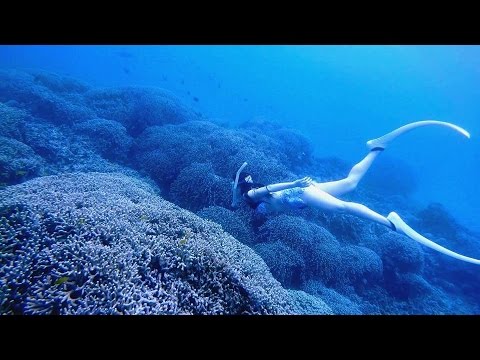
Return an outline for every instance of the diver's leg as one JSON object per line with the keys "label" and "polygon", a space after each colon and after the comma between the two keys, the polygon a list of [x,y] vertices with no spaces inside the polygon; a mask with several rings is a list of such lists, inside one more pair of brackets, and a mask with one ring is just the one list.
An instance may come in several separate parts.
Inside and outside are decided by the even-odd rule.
{"label": "diver's leg", "polygon": [[369,152],[365,158],[360,161],[360,162],[353,166],[347,177],[341,180],[329,182],[319,183],[315,183],[315,186],[333,196],[340,196],[344,194],[354,190],[357,186],[359,182],[363,177],[372,164],[376,157],[380,154],[383,149],[379,148],[377,149],[373,149]]}
{"label": "diver's leg", "polygon": [[302,199],[307,205],[319,208],[324,210],[342,212],[354,215],[364,219],[370,220],[395,230],[395,225],[385,217],[381,215],[361,204],[343,201],[322,190],[315,186],[308,186],[301,196]]}
{"label": "diver's leg", "polygon": [[358,183],[364,175],[377,155],[389,145],[396,138],[417,128],[427,126],[437,126],[446,127],[454,130],[464,136],[470,139],[470,134],[464,129],[456,125],[451,123],[433,120],[428,120],[424,121],[420,121],[407,124],[396,129],[378,138],[367,141],[367,148],[371,150],[369,154],[361,161],[353,167],[347,178],[337,181],[321,183],[315,183],[318,188],[334,196],[340,196],[355,189]]}
{"label": "diver's leg", "polygon": [[480,265],[480,260],[462,255],[452,251],[424,237],[407,225],[395,212],[391,212],[387,217],[381,215],[361,204],[350,202],[346,202],[338,199],[314,186],[308,186],[300,197],[307,205],[330,211],[336,211],[346,213],[384,225],[397,232],[405,235],[411,239],[416,241],[432,249],[451,257],[467,262]]}

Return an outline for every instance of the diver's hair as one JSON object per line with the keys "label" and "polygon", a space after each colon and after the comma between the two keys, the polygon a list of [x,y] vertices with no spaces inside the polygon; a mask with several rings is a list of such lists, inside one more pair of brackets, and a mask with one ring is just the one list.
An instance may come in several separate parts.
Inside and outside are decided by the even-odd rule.
{"label": "diver's hair", "polygon": [[[251,177],[251,174],[247,172],[243,172],[242,170],[239,175],[238,182],[239,184],[245,182],[245,178],[250,175]],[[236,177],[236,173],[232,175],[232,180],[235,181]]]}
{"label": "diver's hair", "polygon": [[[238,184],[238,188],[240,189],[241,196],[242,195],[252,189],[255,189],[260,188],[265,186],[264,184],[260,183],[251,183],[243,182]],[[269,193],[268,195],[270,195]]]}

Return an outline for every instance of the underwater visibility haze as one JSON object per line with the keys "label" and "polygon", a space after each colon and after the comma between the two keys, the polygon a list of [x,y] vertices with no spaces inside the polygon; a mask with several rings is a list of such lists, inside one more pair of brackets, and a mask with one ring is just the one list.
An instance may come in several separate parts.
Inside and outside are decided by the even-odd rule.
{"label": "underwater visibility haze", "polygon": [[[402,223],[443,247],[472,258],[480,259],[480,234],[479,143],[480,46],[329,46],[218,45],[166,46],[106,45],[0,46],[0,314],[480,314],[480,266],[444,255],[405,235]],[[297,181],[297,190],[311,180],[320,183],[343,179],[366,155],[372,162],[353,169],[368,169],[354,190],[337,197],[348,202],[362,204],[387,218],[383,225],[351,212],[328,211],[314,206],[292,206],[283,212],[269,212],[244,200],[232,205],[232,186],[241,164],[257,186],[269,185],[268,191],[295,192],[275,185]],[[366,143],[404,125],[428,119],[455,124],[469,134],[444,126],[421,126],[377,148]],[[237,177],[238,189],[245,193],[251,188],[244,175]],[[304,199],[303,190],[294,193],[297,205]]]}

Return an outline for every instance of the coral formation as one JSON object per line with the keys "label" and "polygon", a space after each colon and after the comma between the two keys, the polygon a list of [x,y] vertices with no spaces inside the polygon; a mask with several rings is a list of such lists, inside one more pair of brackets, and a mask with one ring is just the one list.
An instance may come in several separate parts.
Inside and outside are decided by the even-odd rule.
{"label": "coral formation", "polygon": [[147,184],[120,174],[79,173],[57,176],[41,177],[0,191],[0,230],[3,240],[0,253],[1,304],[4,313],[29,314],[257,314],[294,312],[294,301],[270,274],[266,265],[253,251],[222,231],[220,227],[161,199]]}

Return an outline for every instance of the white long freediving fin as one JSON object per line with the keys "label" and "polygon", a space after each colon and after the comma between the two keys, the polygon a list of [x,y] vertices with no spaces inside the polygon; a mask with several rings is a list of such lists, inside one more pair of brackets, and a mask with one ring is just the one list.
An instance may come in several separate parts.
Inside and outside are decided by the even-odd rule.
{"label": "white long freediving fin", "polygon": [[451,123],[433,120],[426,120],[424,121],[420,121],[407,124],[396,129],[378,138],[367,141],[367,147],[371,150],[377,148],[385,149],[390,142],[397,137],[416,128],[431,125],[442,126],[450,128],[458,132],[468,138],[470,138],[469,132],[459,126]]}
{"label": "white long freediving fin", "polygon": [[391,212],[387,217],[395,226],[397,232],[401,233],[418,242],[428,247],[451,257],[467,262],[475,264],[480,265],[480,260],[459,254],[437,244],[421,235],[414,230],[405,223],[396,212]]}

